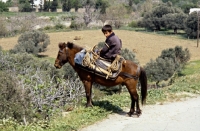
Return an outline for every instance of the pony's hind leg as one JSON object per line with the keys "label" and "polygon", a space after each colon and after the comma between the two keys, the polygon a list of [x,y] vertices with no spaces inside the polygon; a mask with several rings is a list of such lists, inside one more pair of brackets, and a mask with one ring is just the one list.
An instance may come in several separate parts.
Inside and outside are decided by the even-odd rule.
{"label": "pony's hind leg", "polygon": [[140,116],[139,115],[141,114],[141,110],[139,106],[139,95],[137,94],[136,85],[137,81],[135,81],[131,80],[133,81],[126,84],[128,85],[126,85],[131,97],[131,106],[130,110],[127,114],[130,116],[134,114],[135,110],[135,103],[136,105],[136,115]]}

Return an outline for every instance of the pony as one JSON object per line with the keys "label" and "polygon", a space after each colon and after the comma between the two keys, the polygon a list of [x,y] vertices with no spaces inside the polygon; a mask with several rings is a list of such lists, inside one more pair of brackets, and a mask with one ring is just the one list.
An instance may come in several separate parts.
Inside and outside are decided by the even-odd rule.
{"label": "pony", "polygon": [[[106,78],[96,75],[94,74],[96,73],[88,72],[88,71],[81,68],[75,64],[74,59],[76,53],[80,52],[83,48],[71,42],[61,42],[58,44],[59,50],[55,62],[54,66],[58,69],[60,69],[65,63],[69,62],[69,63],[77,73],[84,86],[87,100],[86,107],[91,107],[93,106],[92,97],[91,99],[92,89],[92,85],[94,82],[104,86],[109,87],[119,85],[125,85],[128,90],[130,94],[131,100],[131,106],[130,111],[126,114],[129,116],[135,114],[139,116],[142,112],[139,105],[139,96],[137,92],[137,85],[138,81],[140,81],[141,89],[141,101],[142,105],[145,103],[147,94],[147,78],[145,70],[141,67],[133,62],[129,60],[124,60],[122,63],[122,67],[121,71],[115,80],[106,79]],[[136,111],[135,108],[135,104],[136,106]]]}

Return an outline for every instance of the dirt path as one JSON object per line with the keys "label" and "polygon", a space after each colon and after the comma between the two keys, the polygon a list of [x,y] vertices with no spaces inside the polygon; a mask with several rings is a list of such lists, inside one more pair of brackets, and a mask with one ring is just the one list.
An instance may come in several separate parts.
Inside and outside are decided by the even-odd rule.
{"label": "dirt path", "polygon": [[[139,61],[141,65],[144,65],[152,59],[154,60],[160,55],[162,50],[170,48],[173,48],[178,45],[183,47],[183,49],[188,48],[191,54],[191,59],[189,60],[199,60],[200,58],[200,48],[196,48],[196,40],[186,40],[180,39],[173,35],[169,36],[157,35],[153,33],[145,33],[132,31],[122,30],[117,30],[113,31],[122,39],[123,44],[123,48],[127,48],[132,51],[134,50],[136,57]],[[50,38],[51,44],[48,46],[47,51],[43,53],[43,54],[48,56],[54,58],[57,56],[58,48],[58,43],[61,42],[73,41],[73,40],[76,36],[80,36],[82,40],[80,40],[73,42],[85,48],[92,48],[92,47],[100,42],[104,42],[105,38],[102,33],[101,30],[85,30],[83,31],[59,32],[49,33],[48,34]],[[4,50],[7,50],[12,49],[17,42],[19,36],[15,37],[9,38],[0,38],[0,47],[1,45]]]}
{"label": "dirt path", "polygon": [[116,114],[110,115],[108,118],[102,121],[88,127],[82,129],[79,131],[199,131],[200,129],[200,97],[196,97],[198,98],[194,98],[184,101],[171,103],[162,105],[158,105],[144,106],[143,109],[143,113],[139,118],[131,117],[126,117],[125,114],[120,114],[122,115]]}

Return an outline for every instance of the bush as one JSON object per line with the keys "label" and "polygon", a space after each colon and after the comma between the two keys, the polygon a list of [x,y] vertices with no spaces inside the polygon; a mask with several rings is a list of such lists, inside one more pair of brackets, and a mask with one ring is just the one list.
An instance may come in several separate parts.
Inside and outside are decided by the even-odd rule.
{"label": "bush", "polygon": [[21,3],[19,9],[19,11],[24,12],[31,12],[32,10],[31,6],[28,0],[25,0],[24,3]]}
{"label": "bush", "polygon": [[79,29],[83,27],[85,25],[83,23],[79,23],[73,20],[72,21],[70,27],[72,29],[78,30]]}
{"label": "bush", "polygon": [[147,75],[150,81],[155,81],[157,86],[158,86],[159,82],[163,80],[165,80],[165,81],[172,77],[175,73],[181,71],[181,70],[185,65],[190,58],[190,54],[188,49],[186,48],[184,51],[181,46],[177,46],[174,48],[170,48],[162,51],[161,55],[157,58],[156,59],[155,61],[151,60],[150,62],[146,64],[145,69],[147,73]]}
{"label": "bush", "polygon": [[61,30],[66,28],[65,25],[59,23],[55,25],[55,29],[57,30]]}
{"label": "bush", "polygon": [[4,119],[13,118],[19,122],[24,122],[26,125],[26,122],[31,120],[33,114],[32,112],[31,105],[30,100],[31,102],[31,97],[27,95],[29,91],[27,88],[21,87],[18,84],[19,81],[16,79],[15,74],[5,71],[0,71],[0,100],[1,98],[0,105],[0,119]]}
{"label": "bush", "polygon": [[28,31],[24,33],[20,36],[18,40],[18,44],[15,46],[13,50],[11,50],[12,53],[16,53],[20,52],[24,53],[25,52],[33,54],[38,54],[38,53],[46,51],[47,46],[50,44],[50,40],[48,35],[44,33],[39,31],[34,31],[34,30],[32,31]]}
{"label": "bush", "polygon": [[5,37],[8,33],[8,31],[6,27],[6,23],[5,19],[1,18],[0,19],[0,30],[1,28],[0,33],[0,37]]}
{"label": "bush", "polygon": [[[45,61],[41,61],[35,58],[30,54],[25,53],[23,54],[19,53],[15,54],[4,53],[0,51],[0,80],[1,84],[0,85],[0,98],[1,100],[0,105],[5,105],[0,107],[4,108],[2,110],[7,108],[8,105],[9,109],[9,112],[1,111],[0,112],[5,114],[0,115],[0,118],[11,117],[20,121],[24,120],[24,115],[26,115],[26,121],[31,122],[33,119],[38,120],[44,120],[51,117],[56,110],[61,109],[67,106],[74,106],[81,101],[85,94],[84,89],[82,83],[79,79],[74,77],[73,71],[70,76],[65,75],[65,79],[63,79],[64,74],[63,70],[57,70],[53,65],[53,64],[46,60]],[[10,100],[10,104],[6,103],[6,100]],[[9,99],[4,95],[8,95]],[[14,110],[16,114],[13,115]]]}
{"label": "bush", "polygon": [[133,28],[138,27],[138,25],[136,21],[132,21],[132,22],[128,24],[128,26]]}

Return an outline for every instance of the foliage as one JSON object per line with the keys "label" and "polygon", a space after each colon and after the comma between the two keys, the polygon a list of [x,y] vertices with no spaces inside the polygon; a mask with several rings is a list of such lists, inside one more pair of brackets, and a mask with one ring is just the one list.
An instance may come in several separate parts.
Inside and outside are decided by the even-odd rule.
{"label": "foliage", "polygon": [[200,69],[199,71],[200,67],[200,60],[196,61],[192,61],[186,64],[186,67],[185,65],[184,70],[182,70],[179,74],[180,76],[184,76],[191,75],[197,73],[199,73],[200,75]]}
{"label": "foliage", "polygon": [[184,29],[185,25],[184,27],[184,23],[187,17],[188,16],[183,13],[176,13],[170,14],[172,13],[164,15],[163,16],[163,20],[166,28],[169,29],[174,29],[174,33],[177,33],[177,29]]}
{"label": "foliage", "polygon": [[60,23],[59,23],[55,25],[55,29],[58,30],[62,30],[66,28],[65,25],[64,25]]}
{"label": "foliage", "polygon": [[50,7],[51,11],[52,12],[56,12],[57,10],[58,5],[58,1],[57,0],[53,0],[51,3]]}
{"label": "foliage", "polygon": [[32,8],[30,2],[27,0],[23,0],[25,1],[21,1],[19,8],[19,11],[24,12],[31,12],[32,10]]}
{"label": "foliage", "polygon": [[181,46],[177,46],[174,48],[170,48],[162,51],[161,55],[157,58],[156,59],[155,61],[151,60],[150,62],[146,64],[145,69],[147,73],[148,79],[151,81],[155,81],[157,86],[158,86],[159,82],[163,80],[167,80],[175,74],[175,73],[180,71],[186,64],[189,60],[190,58],[190,54],[188,49],[186,48],[184,51]]}
{"label": "foliage", "polygon": [[44,1],[43,10],[44,11],[49,12],[50,6],[50,1]]}
{"label": "foliage", "polygon": [[4,71],[0,71],[0,100],[1,98],[0,105],[0,119],[5,119],[10,118],[10,117],[15,119],[19,122],[24,122],[25,125],[26,123],[26,122],[31,120],[32,114],[33,116],[31,109],[31,105],[30,101],[31,97],[27,95],[29,91],[30,90],[23,87],[20,88],[20,86],[18,84],[19,81],[15,78],[15,74],[11,73],[13,72]]}
{"label": "foliage", "polygon": [[[47,114],[51,117],[50,121],[43,120],[45,121],[38,120],[35,122],[27,125],[23,125],[17,122],[11,118],[0,120],[0,128],[2,131],[13,130],[19,131],[24,130],[28,130],[53,131],[58,130],[62,131],[69,130],[69,131],[74,130],[78,130],[85,126],[90,125],[106,117],[110,114],[115,113],[119,113],[126,109],[130,106],[130,97],[128,92],[124,92],[119,95],[117,94],[96,98],[94,101],[94,108],[86,108],[83,106],[79,106],[71,112],[66,114],[65,116],[61,116],[61,112],[57,111],[53,113]],[[153,89],[148,90],[147,104],[151,104],[162,103],[166,101],[175,101],[186,97],[190,97],[194,94],[200,94],[200,83],[199,81],[200,77],[199,72],[199,68],[195,68],[196,69],[192,74],[178,78],[176,78],[175,83],[167,88]],[[44,71],[45,67],[49,67],[53,64],[45,65],[44,63],[38,64],[39,60],[32,62],[28,61],[28,59],[32,61],[31,57],[25,58],[23,57],[30,56],[30,55],[23,56],[20,61],[16,60],[16,58],[10,58],[9,54],[2,56],[2,51],[0,54],[0,61],[6,61],[3,63],[7,63],[7,65],[1,66],[0,69],[4,70],[8,70],[7,66],[14,62],[13,66],[14,65],[18,65],[21,69],[20,73],[21,72],[25,71],[23,66],[28,65],[25,67],[30,67],[30,65],[35,65],[35,67],[39,67],[41,70],[34,74],[34,79],[29,79],[33,81],[38,79],[38,85],[41,80],[43,84],[44,77],[48,79],[48,75]],[[46,96],[41,94],[36,94],[35,98],[35,102],[38,101],[43,101],[48,98],[54,98],[58,101],[60,97],[50,97],[50,95]],[[42,91],[43,93],[47,91],[47,92],[53,89],[58,89],[60,85],[66,85],[65,83],[61,84],[61,78],[58,87],[48,88],[44,91]],[[35,82],[30,82],[26,87],[33,87],[35,86],[41,89],[37,84],[33,85],[31,84]],[[186,66],[186,70],[195,70],[193,66]],[[199,61],[190,63],[190,65],[194,65],[199,66]],[[78,98],[82,99],[82,103],[85,103],[86,100],[79,96],[75,96],[74,98]],[[39,72],[43,72],[41,74],[46,75],[43,77],[38,77]],[[53,71],[57,71],[52,68],[45,70]],[[61,90],[57,90],[59,91],[51,94],[59,94],[58,92],[62,92]],[[53,86],[54,82],[50,80],[50,85]],[[34,68],[25,68],[29,71]],[[19,53],[18,57],[23,55]],[[69,98],[65,96],[64,100]],[[10,65],[10,69],[12,69],[15,71]],[[26,72],[28,77],[29,72]],[[37,68],[33,70],[34,73]],[[71,75],[74,73],[67,73]],[[39,89],[37,93],[41,92]],[[41,65],[44,65],[42,68],[41,69]],[[76,90],[75,88],[71,93]],[[22,62],[22,58],[25,60]],[[54,75],[58,73],[54,72]],[[71,85],[77,83],[77,81]],[[17,64],[16,62],[21,62]],[[46,81],[49,83],[49,80]],[[45,89],[46,87],[41,88]],[[94,95],[96,95],[94,91]]]}
{"label": "foliage", "polygon": [[70,28],[73,29],[77,30],[82,28],[86,25],[84,23],[78,22],[74,20],[72,20],[71,23]]}
{"label": "foliage", "polygon": [[189,14],[191,8],[197,8],[199,7],[195,4],[191,3],[187,3],[182,5],[181,4],[181,9],[182,9],[184,13]]}
{"label": "foliage", "polygon": [[197,38],[197,20],[198,22],[197,18],[197,14],[198,13],[194,12],[188,16],[185,23],[185,31],[188,37],[191,38]]}
{"label": "foliage", "polygon": [[132,21],[132,22],[128,24],[128,26],[133,28],[138,27],[138,25],[137,21]]}
{"label": "foliage", "polygon": [[25,52],[35,54],[37,54],[41,52],[44,52],[49,44],[50,44],[50,40],[48,35],[44,33],[39,31],[35,31],[33,30],[34,31],[29,31],[22,34],[18,39],[18,44],[14,47],[15,48],[10,51],[14,53],[23,52],[23,53]]}
{"label": "foliage", "polygon": [[5,19],[1,18],[0,19],[0,30],[1,28],[0,33],[0,37],[4,36],[2,37],[4,37],[8,35],[8,31],[6,27],[6,23]]}
{"label": "foliage", "polygon": [[100,14],[105,14],[106,13],[106,9],[110,6],[109,5],[108,1],[104,0],[97,0],[95,4],[95,9],[99,10],[98,9],[100,10]]}
{"label": "foliage", "polygon": [[1,1],[0,2],[0,12],[8,12],[9,10],[7,4]]}
{"label": "foliage", "polygon": [[111,20],[111,23],[109,24],[116,26],[114,27],[119,28],[121,26],[121,22],[122,23],[125,16],[126,13],[127,15],[127,10],[125,6],[123,5],[111,5],[113,6],[109,6],[106,11],[106,18],[109,20]]}
{"label": "foliage", "polygon": [[12,54],[0,52],[0,60],[1,64],[0,67],[1,87],[1,91],[2,95],[0,95],[1,99],[2,100],[0,104],[5,105],[0,108],[2,114],[1,119],[10,117],[15,119],[19,121],[23,121],[24,123],[33,121],[34,119],[41,120],[50,119],[54,112],[60,108],[68,107],[77,105],[83,96],[84,90],[83,86],[80,80],[76,77],[64,77],[64,72],[56,70],[50,62],[46,61],[40,61],[32,56],[28,54]]}
{"label": "foliage", "polygon": [[[164,19],[163,18],[164,15],[177,13],[177,15],[181,15],[182,11],[179,8],[173,7],[171,3],[169,1],[168,3],[162,4],[161,4],[157,6],[150,12],[145,14],[144,18],[142,19],[142,23],[143,27],[148,28],[146,29],[156,30],[160,31],[162,27],[166,28],[167,30],[167,27],[165,23],[166,22],[164,21],[168,19]],[[177,21],[173,22],[176,23],[176,22]],[[172,14],[171,16],[173,16]],[[173,20],[172,18],[171,20]],[[174,20],[176,20],[175,18]],[[166,23],[168,23],[167,21]],[[181,24],[183,24],[182,22]]]}
{"label": "foliage", "polygon": [[71,10],[72,6],[71,0],[65,0],[65,1],[62,6],[62,10],[65,11],[69,12]]}

